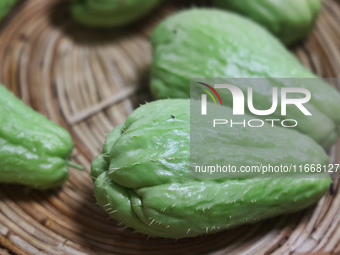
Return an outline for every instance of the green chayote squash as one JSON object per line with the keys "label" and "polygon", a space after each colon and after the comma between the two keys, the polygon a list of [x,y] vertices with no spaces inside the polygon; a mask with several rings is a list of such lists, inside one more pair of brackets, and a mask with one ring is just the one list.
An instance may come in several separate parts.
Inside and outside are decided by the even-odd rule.
{"label": "green chayote squash", "polygon": [[234,11],[248,17],[257,22],[265,27],[275,35],[283,42],[288,45],[296,42],[306,37],[310,33],[314,26],[318,14],[322,7],[322,0],[243,0],[212,0],[216,6]]}
{"label": "green chayote squash", "polygon": [[[254,105],[259,109],[269,109],[272,104],[272,94],[267,92],[274,87],[305,87],[310,91],[312,98],[308,103],[304,104],[312,113],[312,117],[306,117],[296,107],[287,112],[287,116],[281,116],[279,108],[270,117],[277,119],[294,119],[298,121],[297,129],[301,132],[308,135],[324,147],[329,147],[336,141],[340,128],[340,94],[331,86],[320,79],[300,64],[290,52],[274,37],[260,26],[253,22],[236,14],[225,11],[212,9],[190,9],[176,14],[163,21],[154,31],[151,38],[153,53],[153,59],[151,73],[151,90],[156,98],[190,98],[190,78],[265,78],[273,81],[269,84],[250,84],[253,88]],[[233,102],[229,92],[225,90],[219,93],[224,104],[231,106]],[[277,78],[292,78],[290,82],[286,83]],[[299,78],[309,78],[310,82],[305,82]],[[243,94],[247,96],[247,90],[243,88]],[[256,116],[260,118],[267,118],[270,116]]]}
{"label": "green chayote squash", "polygon": [[134,21],[140,18],[150,11],[158,4],[162,1],[160,0],[150,0],[146,1],[136,0],[73,0],[72,2],[71,11],[73,16],[76,21],[90,27],[117,27],[125,25]]}
{"label": "green chayote squash", "polygon": [[70,134],[64,129],[37,112],[27,106],[10,92],[4,86],[0,85],[0,183],[6,183],[23,184],[38,189],[48,189],[54,187],[60,186],[65,183],[69,176],[68,165],[81,169],[81,167],[68,161],[74,145]]}
{"label": "green chayote squash", "polygon": [[[251,223],[280,214],[294,212],[310,205],[319,200],[328,188],[331,182],[330,178],[290,178],[206,179],[190,178],[190,99],[165,99],[146,104],[135,110],[128,118],[124,124],[116,127],[108,135],[101,154],[92,162],[91,175],[94,179],[94,194],[99,205],[109,213],[111,217],[140,232],[153,236],[175,238],[182,238],[212,233],[247,223]],[[249,161],[261,159],[265,162],[270,162],[278,164],[292,162],[298,164],[314,162],[327,163],[328,158],[323,149],[310,138],[293,130],[265,125],[263,130],[252,131],[241,127],[224,133],[225,137],[230,140],[226,149],[217,151],[212,162],[207,159],[207,163],[220,164],[230,161],[238,165],[243,164],[243,160],[237,162],[236,158],[245,158]],[[218,112],[230,114],[232,109],[225,107],[219,107]],[[200,145],[203,149],[206,141],[202,140]],[[209,131],[203,126],[205,133]]]}
{"label": "green chayote squash", "polygon": [[1,0],[0,3],[0,20],[8,13],[13,6],[18,0]]}

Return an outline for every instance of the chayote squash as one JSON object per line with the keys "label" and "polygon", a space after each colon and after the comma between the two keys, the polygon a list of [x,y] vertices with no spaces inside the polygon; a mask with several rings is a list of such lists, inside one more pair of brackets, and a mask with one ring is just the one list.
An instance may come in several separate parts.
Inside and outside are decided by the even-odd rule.
{"label": "chayote squash", "polygon": [[[311,92],[312,98],[305,106],[311,111],[313,117],[305,117],[297,108],[287,112],[287,116],[282,116],[278,109],[271,117],[277,119],[294,119],[298,121],[297,129],[301,132],[308,135],[324,147],[329,147],[336,141],[340,127],[340,94],[331,86],[316,76],[300,64],[290,52],[274,37],[260,26],[236,14],[225,11],[212,9],[190,9],[176,14],[163,21],[154,31],[151,39],[153,50],[153,58],[151,74],[151,90],[156,98],[190,98],[190,78],[265,78],[273,81],[269,84],[257,85],[250,84],[253,88],[254,103],[258,109],[269,109],[272,103],[272,94],[267,92],[273,87],[305,87]],[[233,102],[228,91],[220,92],[223,104],[231,106]],[[291,78],[290,82],[284,82],[277,78]],[[311,82],[305,82],[299,78],[308,78]],[[256,116],[260,118],[267,118],[270,116]],[[248,91],[243,89],[245,96]]]}
{"label": "chayote squash", "polygon": [[0,20],[10,11],[13,6],[18,0],[1,0],[0,3]]}
{"label": "chayote squash", "polygon": [[82,167],[68,160],[73,149],[74,145],[70,134],[64,129],[37,112],[27,106],[19,99],[4,87],[0,84],[0,183],[12,183],[26,185],[38,189],[47,189],[63,185],[69,177],[68,166],[76,167],[81,170]]}
{"label": "chayote squash", "polygon": [[[94,193],[98,203],[111,217],[140,232],[153,236],[175,238],[182,238],[212,233],[247,223],[251,223],[280,214],[295,212],[312,204],[319,200],[328,188],[331,182],[330,178],[297,178],[199,179],[190,177],[190,99],[165,99],[146,104],[135,110],[122,125],[115,127],[107,137],[102,153],[92,162],[91,175],[94,179]],[[249,161],[260,158],[265,162],[271,161],[278,164],[292,162],[299,164],[314,162],[327,163],[328,158],[323,149],[310,138],[293,130],[265,125],[263,130],[257,130],[257,134],[263,135],[263,140],[258,139],[249,129],[238,128],[239,137],[228,131],[223,134],[231,141],[226,149],[217,151],[213,163],[207,159],[207,163],[220,164],[230,160],[241,165],[243,161],[236,162],[233,158],[246,157]],[[219,106],[218,111],[230,113],[232,109]],[[206,143],[203,139],[201,146],[203,149]],[[212,131],[202,126],[206,132]]]}
{"label": "chayote squash", "polygon": [[288,45],[295,43],[304,38],[310,33],[314,26],[318,14],[322,7],[322,0],[243,0],[212,0],[217,7],[228,9],[236,12],[248,17],[257,22],[265,27],[275,35],[283,42]]}
{"label": "chayote squash", "polygon": [[73,16],[76,21],[90,27],[117,27],[125,25],[134,21],[140,18],[150,11],[158,4],[162,1],[160,0],[150,0],[146,1],[136,0],[73,0],[72,2],[71,11]]}

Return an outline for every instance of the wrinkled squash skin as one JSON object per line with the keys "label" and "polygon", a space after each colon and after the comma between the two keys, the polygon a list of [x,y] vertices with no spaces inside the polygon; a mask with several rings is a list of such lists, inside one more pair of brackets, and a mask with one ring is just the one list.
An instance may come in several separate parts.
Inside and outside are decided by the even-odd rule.
{"label": "wrinkled squash skin", "polygon": [[0,84],[0,183],[19,184],[26,185],[36,189],[45,190],[63,185],[67,180],[69,176],[68,167],[68,160],[73,149],[74,145],[71,135],[64,129],[29,107],[25,104],[4,86]]}
{"label": "wrinkled squash skin", "polygon": [[[142,106],[134,111],[123,125],[115,127],[107,137],[102,153],[92,162],[91,175],[94,179],[94,191],[97,202],[114,219],[142,233],[152,236],[174,238],[183,238],[213,233],[243,224],[256,222],[263,219],[285,213],[295,212],[312,204],[319,200],[328,188],[331,182],[330,178],[284,178],[272,179],[268,178],[236,179],[199,179],[190,177],[190,99],[169,99],[156,101]],[[214,163],[222,164],[226,161],[242,156],[250,160],[260,157],[264,161],[272,160],[278,164],[292,162],[297,164],[312,162],[327,163],[328,158],[321,147],[308,137],[293,130],[266,125],[263,130],[257,130],[258,137],[248,130],[240,128],[232,130],[239,133],[238,138],[227,130],[224,134],[231,142],[223,151],[217,152]],[[220,113],[231,112],[231,108],[219,107]],[[204,148],[206,141],[202,140],[201,148]],[[258,155],[253,153],[259,150],[263,151]],[[234,162],[240,164],[244,161]]]}
{"label": "wrinkled squash skin", "polygon": [[[257,109],[270,109],[272,97],[270,92],[273,87],[283,87],[287,86],[308,88],[313,98],[305,105],[311,113],[312,117],[306,116],[295,106],[287,112],[287,116],[281,116],[279,109],[270,116],[256,116],[260,118],[295,119],[299,123],[296,129],[312,138],[325,148],[331,147],[337,139],[340,128],[340,95],[333,87],[321,80],[317,80],[316,76],[300,64],[296,59],[278,40],[262,27],[240,15],[217,9],[190,9],[171,16],[162,22],[154,31],[151,38],[153,53],[153,59],[151,71],[151,91],[156,98],[190,98],[190,79],[195,78],[265,78],[272,82],[267,85],[252,85],[254,102]],[[232,106],[232,99],[228,90],[219,91],[224,105]],[[291,83],[286,83],[275,78],[294,78]],[[300,80],[300,78],[310,78],[311,82]],[[243,90],[245,96],[248,90]]]}

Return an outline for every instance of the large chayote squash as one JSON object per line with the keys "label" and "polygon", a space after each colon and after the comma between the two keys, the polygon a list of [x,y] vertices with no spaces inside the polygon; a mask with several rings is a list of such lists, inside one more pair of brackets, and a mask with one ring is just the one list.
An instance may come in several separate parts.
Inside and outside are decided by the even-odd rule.
{"label": "large chayote squash", "polygon": [[[190,178],[190,99],[167,99],[153,102],[142,106],[133,112],[123,125],[115,127],[107,137],[102,153],[92,162],[91,175],[95,180],[94,191],[98,204],[109,213],[111,217],[140,232],[153,236],[175,238],[181,238],[216,232],[242,224],[251,223],[273,216],[297,211],[314,203],[320,199],[330,185],[330,178],[282,178],[272,179],[268,178],[238,179],[198,179]],[[249,160],[255,159],[278,164],[293,163],[300,164],[316,162],[326,165],[328,158],[321,147],[308,137],[293,130],[266,125],[261,129],[256,131],[264,139],[257,139],[254,131],[242,127],[232,132],[227,129],[224,135],[230,141],[224,149],[216,152],[212,161],[207,158],[207,164],[222,164],[239,157],[245,157]],[[226,114],[231,114],[231,108],[219,107],[217,111]],[[201,142],[202,149],[207,142],[205,138]],[[206,132],[213,131],[203,127]],[[237,131],[240,136],[234,136]],[[234,164],[244,164],[240,161]]]}
{"label": "large chayote squash", "polygon": [[[311,100],[304,105],[312,112],[312,117],[305,116],[297,108],[287,112],[287,116],[281,116],[279,109],[270,116],[276,119],[294,119],[298,121],[297,129],[301,132],[308,135],[320,144],[326,148],[332,145],[336,140],[338,135],[340,122],[340,94],[331,86],[320,79],[300,64],[290,52],[273,36],[262,27],[251,21],[236,14],[221,10],[207,9],[192,9],[177,13],[163,21],[154,31],[151,38],[153,51],[151,90],[156,98],[188,98],[190,94],[190,78],[262,78],[273,79],[273,82],[264,86],[257,85],[253,87],[254,103],[258,109],[269,109],[272,104],[272,94],[267,92],[273,87],[282,87],[287,86],[308,88],[312,95]],[[232,105],[229,91],[225,90],[220,93],[224,105]],[[298,79],[286,83],[273,78],[306,78],[315,79],[310,82],[306,82]],[[256,116],[260,118],[268,118],[268,116]],[[244,94],[247,95],[247,90],[243,90]]]}
{"label": "large chayote squash", "polygon": [[239,13],[252,19],[265,27],[269,30],[286,44],[292,44],[306,37],[314,27],[315,21],[322,6],[322,0],[245,0],[213,0],[214,4],[219,7],[231,10]]}
{"label": "large chayote squash", "polygon": [[18,0],[1,0],[0,3],[0,20],[8,13],[13,6]]}
{"label": "large chayote squash", "polygon": [[71,11],[73,16],[76,21],[83,24],[87,26],[96,27],[117,27],[125,25],[134,21],[140,18],[150,11],[158,4],[163,0],[149,0],[145,1],[139,0],[73,0]]}

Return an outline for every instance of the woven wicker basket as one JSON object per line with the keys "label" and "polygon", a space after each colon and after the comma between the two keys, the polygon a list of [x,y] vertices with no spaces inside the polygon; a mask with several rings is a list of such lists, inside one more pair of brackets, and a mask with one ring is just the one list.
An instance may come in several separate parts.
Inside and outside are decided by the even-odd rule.
{"label": "woven wicker basket", "polygon": [[[0,185],[0,254],[183,254],[283,254],[302,253],[329,254],[340,251],[340,192],[338,180],[334,180],[332,190],[323,197],[318,204],[298,213],[274,218],[251,225],[245,225],[229,231],[203,237],[176,240],[147,237],[120,226],[95,204],[92,181],[89,175],[91,161],[100,152],[107,133],[116,125],[122,123],[138,104],[152,99],[148,90],[149,67],[151,59],[151,51],[148,39],[151,31],[160,20],[179,9],[186,8],[194,3],[187,1],[167,1],[141,21],[124,29],[96,31],[81,27],[73,22],[68,12],[67,4],[60,0],[27,0],[19,3],[0,25],[0,80],[27,104],[67,129],[72,135],[76,145],[72,159],[86,167],[85,173],[70,169],[70,179],[62,188],[41,192],[14,185]],[[322,77],[337,77],[340,72],[340,5],[332,0],[325,0],[323,9],[313,34],[303,43],[293,48],[294,53],[303,64]],[[338,163],[340,154],[336,146],[332,151],[332,160]]]}

